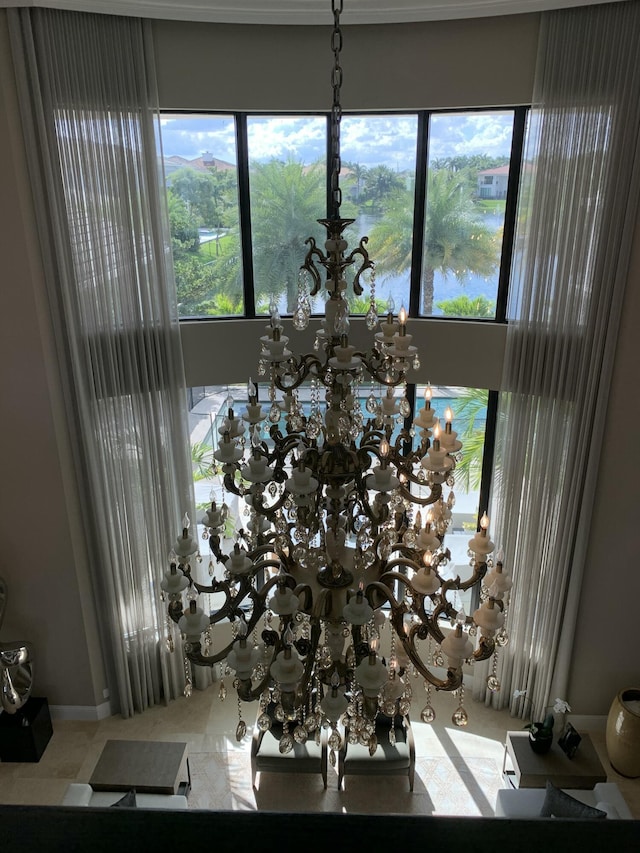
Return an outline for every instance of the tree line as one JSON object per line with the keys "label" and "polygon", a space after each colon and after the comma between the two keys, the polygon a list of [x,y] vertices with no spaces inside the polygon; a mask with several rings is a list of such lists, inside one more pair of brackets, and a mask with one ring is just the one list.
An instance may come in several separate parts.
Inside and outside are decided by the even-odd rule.
{"label": "tree line", "polygon": [[[236,170],[221,170],[212,165],[205,172],[184,166],[169,176],[167,189],[168,207],[178,300],[182,316],[242,314],[242,267]],[[285,296],[288,313],[293,310],[297,293],[298,273],[305,251],[304,241],[311,235],[323,246],[326,232],[315,221],[323,215],[326,203],[326,175],[324,163],[307,166],[294,160],[250,164],[251,236],[256,306],[264,311],[271,298]],[[422,271],[422,314],[433,313],[435,273],[450,275],[463,282],[470,273],[489,277],[498,269],[501,236],[482,222],[482,203],[477,197],[477,171],[506,163],[506,159],[479,155],[431,161],[428,176],[425,238]],[[345,161],[341,178],[343,197],[341,215],[348,219],[367,213],[375,221],[369,235],[368,250],[376,262],[378,281],[410,272],[413,235],[414,173],[395,171],[383,164],[371,168]],[[458,316],[494,316],[490,300],[461,298],[436,306],[444,312]],[[351,246],[360,235],[347,235]],[[201,228],[210,231],[205,241]]]}

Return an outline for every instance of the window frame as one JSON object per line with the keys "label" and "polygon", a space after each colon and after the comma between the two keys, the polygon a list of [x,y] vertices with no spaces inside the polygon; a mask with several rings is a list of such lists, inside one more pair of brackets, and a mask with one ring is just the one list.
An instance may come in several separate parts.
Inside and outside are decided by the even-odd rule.
{"label": "window frame", "polygon": [[[430,110],[342,111],[345,118],[351,117],[413,115],[417,116],[416,161],[412,247],[408,313],[409,317],[429,320],[490,323],[506,323],[508,290],[515,235],[517,201],[521,172],[527,118],[530,106],[514,106],[435,109]],[[420,314],[422,261],[423,260],[427,181],[429,169],[428,158],[429,129],[431,116],[482,113],[513,111],[513,125],[501,252],[496,300],[496,313],[494,318],[480,318],[428,316]],[[249,118],[325,117],[327,129],[326,211],[318,211],[318,218],[329,215],[331,196],[331,179],[329,165],[332,161],[332,143],[330,129],[330,112],[316,111],[221,111],[161,110],[160,118],[174,116],[216,116],[233,117],[235,128],[239,217],[244,314],[231,316],[192,316],[179,318],[179,323],[260,319],[265,315],[257,315],[254,287],[253,243],[252,239],[250,178],[247,122]],[[301,263],[306,253],[301,245]],[[312,318],[322,315],[312,314]]]}

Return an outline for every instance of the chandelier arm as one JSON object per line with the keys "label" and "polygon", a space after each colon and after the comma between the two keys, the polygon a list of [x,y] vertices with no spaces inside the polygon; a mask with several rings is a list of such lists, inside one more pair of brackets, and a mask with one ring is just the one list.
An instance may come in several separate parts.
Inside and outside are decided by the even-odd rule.
{"label": "chandelier arm", "polygon": [[365,247],[368,240],[367,236],[361,238],[357,247],[347,256],[345,266],[353,264],[356,256],[361,256],[363,259],[361,266],[354,275],[353,282],[353,290],[356,295],[361,295],[363,291],[363,287],[360,283],[360,276],[368,269],[373,269],[375,266],[374,262],[370,260],[369,255]]}
{"label": "chandelier arm", "polygon": [[370,377],[378,383],[387,387],[396,387],[405,380],[406,369],[398,373],[397,379],[390,379],[389,374],[391,360],[389,356],[386,356],[379,368],[375,368],[364,363]]}
{"label": "chandelier arm", "polygon": [[253,495],[253,507],[256,512],[272,521],[274,517],[284,505],[288,495],[286,488],[276,502],[270,506],[266,506],[263,501],[261,495]]}
{"label": "chandelier arm", "polygon": [[309,292],[309,296],[315,296],[318,292],[322,283],[320,274],[313,260],[313,255],[317,256],[321,264],[324,257],[323,253],[317,248],[316,241],[312,236],[305,240],[305,244],[310,246],[300,270],[305,270],[312,276],[313,284]]}
{"label": "chandelier arm", "polygon": [[490,659],[495,651],[495,640],[492,638],[481,636],[479,642],[478,648],[474,651],[473,656],[474,662]]}
{"label": "chandelier arm", "polygon": [[409,476],[409,480],[417,485],[430,489],[430,494],[425,497],[411,493],[404,483],[400,483],[398,490],[403,498],[422,506],[427,506],[435,503],[442,497],[442,485],[435,483],[430,486],[428,484],[421,482],[414,476]]}
{"label": "chandelier arm", "polygon": [[[293,356],[286,361],[290,366],[283,375],[287,377],[288,384],[284,385],[282,379],[275,370],[272,374],[273,382],[277,388],[285,393],[288,393],[296,389],[307,379],[313,368],[324,370],[324,367],[318,357],[313,354],[302,355],[298,361]],[[315,378],[322,378],[319,374]]]}
{"label": "chandelier arm", "polygon": [[[388,518],[389,513],[387,504],[383,504],[381,507],[380,515],[377,516],[369,500],[368,495],[366,490],[364,490],[361,496],[361,505],[368,519],[374,524],[376,528],[381,526]],[[377,550],[377,545],[382,535],[383,534],[378,534],[374,540],[374,550]]]}
{"label": "chandelier arm", "polygon": [[[400,632],[396,626],[397,616],[392,612],[392,620],[400,641],[406,654],[416,669],[422,676],[426,680],[438,690],[449,692],[458,689],[462,683],[462,669],[447,668],[447,679],[442,679],[435,675],[423,661],[415,645],[415,636],[421,634],[420,626],[413,626],[408,637],[404,631]],[[402,617],[400,616],[400,624],[402,628]],[[429,630],[428,626],[424,625],[425,630]]]}
{"label": "chandelier arm", "polygon": [[407,576],[393,571],[396,567],[405,566],[411,568],[415,571],[419,571],[421,567],[417,562],[407,558],[402,557],[391,561],[388,561],[386,565],[386,571],[379,579],[380,582],[384,582],[387,577],[394,580],[402,580],[406,585],[410,583]]}

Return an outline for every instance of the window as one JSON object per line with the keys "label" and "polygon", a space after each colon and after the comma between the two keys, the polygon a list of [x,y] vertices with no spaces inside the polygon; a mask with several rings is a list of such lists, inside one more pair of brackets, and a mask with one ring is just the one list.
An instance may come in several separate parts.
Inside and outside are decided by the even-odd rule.
{"label": "window", "polygon": [[[163,150],[174,152],[164,158],[164,165],[175,275],[180,315],[184,317],[211,316],[242,316],[245,312],[242,282],[242,258],[239,241],[240,232],[235,120],[230,116],[166,116],[162,119],[162,134]],[[188,156],[182,156],[185,137],[195,148],[187,148]]]}
{"label": "window", "polygon": [[[411,315],[503,320],[519,172],[525,109],[362,115],[344,114],[341,125],[341,216],[355,220],[345,233],[351,248],[367,235],[367,249],[376,265],[375,298],[379,313],[406,305]],[[162,123],[162,141],[180,314],[184,318],[264,316],[274,302],[283,316],[293,314],[300,266],[306,251],[305,241],[312,236],[321,247],[326,234],[317,221],[325,216],[328,193],[328,115],[164,115]],[[358,297],[347,287],[352,314],[365,314],[369,306],[369,294]],[[315,313],[323,313],[320,293],[311,307]]]}

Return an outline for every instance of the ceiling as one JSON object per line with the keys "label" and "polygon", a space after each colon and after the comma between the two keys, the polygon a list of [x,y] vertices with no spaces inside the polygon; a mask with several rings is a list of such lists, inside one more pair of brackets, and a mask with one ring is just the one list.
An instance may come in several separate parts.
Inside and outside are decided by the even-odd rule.
{"label": "ceiling", "polygon": [[[22,0],[0,0],[0,7],[21,5],[89,11],[103,13],[178,20],[207,21],[225,23],[284,24],[328,24],[332,23],[331,0]],[[616,2],[616,0],[345,0],[340,19],[342,24],[375,24],[443,20],[534,12],[548,9],[590,5],[600,2]]]}

